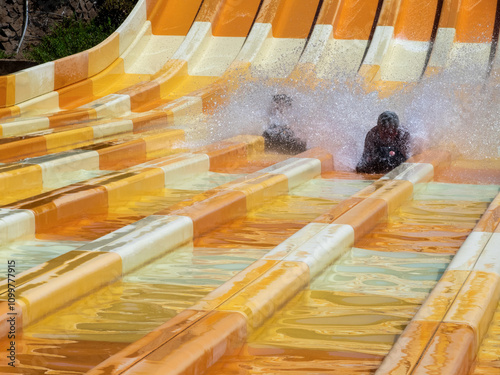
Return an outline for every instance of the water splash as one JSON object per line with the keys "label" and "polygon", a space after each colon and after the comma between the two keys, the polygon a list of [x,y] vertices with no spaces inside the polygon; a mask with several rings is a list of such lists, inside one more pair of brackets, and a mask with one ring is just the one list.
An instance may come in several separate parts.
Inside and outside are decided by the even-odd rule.
{"label": "water splash", "polygon": [[498,148],[500,144],[500,87],[496,85],[485,85],[481,82],[464,82],[458,79],[462,73],[450,71],[429,77],[424,77],[417,85],[410,85],[385,99],[376,91],[368,92],[362,83],[351,79],[325,81],[311,89],[307,82],[274,81],[263,79],[239,82],[236,91],[231,94],[226,104],[218,108],[215,114],[207,118],[208,134],[207,143],[240,134],[253,134],[260,135],[267,125],[272,94],[286,93],[293,98],[293,107],[289,114],[291,126],[300,137],[307,140],[308,147],[322,147],[333,154],[336,170],[353,170],[363,150],[365,135],[370,128],[375,126],[378,115],[385,110],[398,112],[402,125],[412,133],[413,144],[412,151],[433,147],[448,150],[467,159],[481,159],[498,157]]}

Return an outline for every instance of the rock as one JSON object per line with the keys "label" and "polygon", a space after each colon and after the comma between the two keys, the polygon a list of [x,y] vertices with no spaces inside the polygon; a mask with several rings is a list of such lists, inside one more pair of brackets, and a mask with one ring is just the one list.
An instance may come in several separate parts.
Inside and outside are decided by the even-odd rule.
{"label": "rock", "polygon": [[77,10],[78,9],[79,1],[77,0],[69,0],[70,5],[73,10]]}
{"label": "rock", "polygon": [[6,36],[10,39],[17,36],[17,33],[13,30],[9,28],[9,29],[4,30]]}

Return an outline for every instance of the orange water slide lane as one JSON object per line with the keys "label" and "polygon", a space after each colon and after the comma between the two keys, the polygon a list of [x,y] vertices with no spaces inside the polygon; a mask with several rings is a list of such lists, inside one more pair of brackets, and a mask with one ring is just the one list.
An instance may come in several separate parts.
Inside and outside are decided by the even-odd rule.
{"label": "orange water slide lane", "polygon": [[[0,206],[40,194],[51,185],[51,180],[56,176],[60,177],[61,168],[66,172],[81,169],[92,170],[96,169],[103,170],[117,170],[133,166],[157,158],[184,151],[184,149],[175,149],[172,144],[184,139],[184,132],[180,130],[169,130],[128,140],[122,139],[97,143],[74,150],[68,153],[64,152],[58,154],[54,153],[48,156],[30,160],[26,163],[11,163],[0,166]],[[84,161],[73,158],[69,155],[82,156]]]}
{"label": "orange water slide lane", "polygon": [[[206,310],[202,311],[186,310],[142,339],[134,343],[116,356],[89,372],[91,375],[104,374],[108,371],[131,374],[150,371],[153,367],[157,370],[165,370],[170,366],[174,366],[175,370],[171,368],[172,373],[183,373],[180,369],[204,369],[209,367],[224,353],[229,353],[246,339],[245,321],[240,318],[250,311],[245,310],[241,316],[236,307],[228,310],[220,309],[213,311]],[[367,226],[374,223],[374,219],[386,216],[388,209],[394,209],[397,203],[409,198],[413,190],[411,181],[394,181],[388,180],[386,185],[382,180],[379,187],[364,192],[363,196],[375,192],[378,197],[384,197],[389,200],[389,204],[381,199],[369,199],[365,201],[369,204],[378,202],[380,207],[375,215],[366,215],[367,209],[356,216],[364,216]],[[248,286],[261,275],[275,266],[277,262],[258,261],[238,275],[221,290],[224,297],[220,300],[211,296],[209,300],[218,303],[233,295],[235,290]],[[270,271],[269,280],[279,280],[283,281],[287,274],[288,278],[285,283],[291,283],[291,279],[296,280],[284,294],[288,295],[296,293],[296,286],[302,283],[308,284],[308,267],[284,261],[282,266]],[[181,348],[178,354],[186,359],[181,364],[170,355],[168,364],[163,360],[177,348]],[[208,329],[208,315],[218,317],[222,324]],[[264,308],[268,314],[267,307],[275,302],[270,292],[260,294],[263,300],[269,298],[273,301]],[[277,306],[288,297],[278,296]],[[430,177],[428,173],[420,177],[426,179]],[[251,309],[258,309],[263,307],[252,305]],[[236,315],[227,316],[228,313]],[[278,287],[278,283],[272,285]]]}
{"label": "orange water slide lane", "polygon": [[[191,75],[189,70],[195,62],[188,56],[180,54],[170,60],[157,74],[153,75],[153,81],[129,93],[132,99],[131,103],[133,111],[142,111],[154,108],[186,95],[210,97],[212,101],[216,99],[222,100],[223,95],[218,89],[221,83],[218,76]],[[238,2],[219,0],[205,0],[201,7],[194,24],[197,28],[202,23],[211,23],[211,38],[245,38],[249,33],[262,0],[248,0],[244,2]],[[201,51],[206,44],[210,47],[210,40],[204,40],[197,48]],[[209,60],[210,65],[215,63]]]}
{"label": "orange water slide lane", "polygon": [[[369,82],[373,79],[380,69],[380,65],[384,54],[383,46],[380,46],[382,40],[378,40],[372,39],[368,50],[364,60],[359,70],[359,74]],[[375,38],[378,33],[383,34],[382,28],[387,27],[394,27],[396,23],[402,0],[385,0],[382,5],[376,27],[374,37]],[[388,42],[386,39],[385,42],[388,46]]]}
{"label": "orange water slide lane", "polygon": [[[249,33],[254,20],[258,23],[272,23],[273,37],[278,38],[295,38],[306,39],[312,26],[319,1],[305,2],[296,0],[288,1],[267,0],[263,1],[252,0],[240,3],[236,6],[231,2],[227,2],[222,5],[218,3],[208,3],[202,7],[197,18],[197,22],[212,22],[212,36],[217,37],[246,37]],[[217,96],[219,103],[225,91],[227,81],[232,79],[235,70],[242,75],[241,65],[237,64],[230,65],[223,77],[204,77],[187,74],[187,63],[180,60],[176,62],[172,60],[171,64],[176,64],[175,72],[180,66],[180,75],[175,76],[169,81],[172,85],[162,85],[160,95],[162,99],[158,102],[149,102],[137,108],[137,110],[143,110],[153,108],[163,103],[167,100],[190,94],[195,90],[201,91],[206,95]],[[224,89],[215,94],[215,88],[222,86]]]}
{"label": "orange water slide lane", "polygon": [[[161,87],[161,99],[143,105],[140,109],[154,108],[170,100],[186,95],[195,96],[204,98],[203,112],[211,110],[210,106],[204,102],[215,102],[222,103],[228,88],[228,83],[235,77],[234,72],[238,75],[244,74],[241,65],[233,61],[222,77],[194,76],[188,74],[188,63],[182,60],[169,62],[169,67],[173,73],[168,73],[165,68],[162,72],[171,76]],[[280,0],[251,0],[249,1],[227,1],[218,7],[214,6],[205,6],[201,8],[197,18],[197,22],[212,22],[212,37],[229,37],[240,38],[248,36],[254,22],[265,19],[272,20],[275,16]]]}
{"label": "orange water slide lane", "polygon": [[[58,100],[60,109],[71,109],[106,95],[136,84],[142,82],[150,80],[150,74],[131,74],[125,73],[124,61],[120,54],[120,33],[117,31],[100,44],[88,50],[53,62],[53,89],[58,92]],[[202,0],[168,0],[158,1],[148,0],[145,6],[147,10],[147,16],[158,35],[164,35],[169,32],[173,35],[186,35],[191,26]],[[21,114],[20,108],[16,105],[16,75],[0,76],[0,118],[16,116]],[[51,105],[47,104],[47,111],[54,111]],[[92,110],[88,110],[89,118],[93,118]],[[73,112],[68,112],[65,117],[71,118]],[[138,29],[131,31],[137,34],[140,26],[134,25]]]}
{"label": "orange water slide lane", "polygon": [[336,72],[347,70],[355,72],[360,65],[365,48],[360,41],[368,41],[375,18],[379,0],[369,0],[365,1],[355,0],[328,0],[323,3],[314,26],[315,30],[303,55],[300,62],[292,74],[293,78],[300,80],[306,77],[314,83],[317,78],[331,78]]}
{"label": "orange water slide lane", "polygon": [[313,24],[314,18],[319,4],[319,0],[312,0],[308,1],[298,0],[290,0],[288,1],[281,1],[278,9],[277,14],[272,23],[273,36],[276,38],[289,38],[306,39]]}
{"label": "orange water slide lane", "polygon": [[[304,39],[304,46],[297,45],[293,48],[304,48],[308,37],[315,25],[315,16],[325,12],[324,8],[328,8],[331,2],[327,1],[322,3],[316,0],[310,1],[280,1],[275,17],[271,20],[272,28],[272,34],[274,38],[291,39]],[[294,68],[290,73],[290,78],[300,79],[304,80],[307,76],[303,67],[299,64],[297,59],[297,63]],[[285,55],[280,59],[288,59],[294,57]],[[321,10],[317,8],[321,6]]]}
{"label": "orange water slide lane", "polygon": [[[386,38],[387,48],[380,45],[377,54],[369,56],[362,71],[367,79],[374,81],[375,88],[386,88],[390,91],[400,88],[407,82],[418,82],[428,62],[427,56],[430,51],[435,21],[441,10],[441,3],[437,0],[426,0],[422,1],[412,0],[402,0],[387,14],[382,12],[380,26],[394,26],[393,35],[386,34],[382,39]],[[392,15],[394,11],[398,12]]]}
{"label": "orange water slide lane", "polygon": [[[22,204],[26,203],[33,211],[38,229],[56,224],[59,215],[63,215],[67,219],[72,215],[78,214],[84,211],[88,214],[106,210],[108,205],[112,203],[113,199],[124,199],[128,201],[134,196],[141,195],[148,191],[161,189],[165,185],[166,177],[157,161],[151,165],[147,165],[142,168],[121,172],[116,172],[109,175],[89,180],[78,185],[69,186],[18,203]],[[217,152],[203,149],[199,152],[208,151],[206,154],[196,155],[167,158],[159,161],[165,168],[174,167],[174,171],[178,176],[179,169],[186,165],[183,161],[193,162],[203,169],[208,169],[211,159],[217,160],[226,157],[234,160],[236,155],[246,158],[248,152],[254,149],[263,149],[263,141],[262,137],[236,137],[231,140],[220,143]],[[42,268],[51,268],[65,263],[66,271],[74,272],[72,266],[66,264],[67,259],[77,260],[78,265],[89,260],[85,253],[77,251],[55,259]],[[106,276],[99,281],[94,280],[86,285],[87,291],[91,290],[104,280],[104,284],[118,276],[122,272],[114,269],[109,274],[105,270]],[[121,260],[117,263],[113,261],[114,256],[109,257],[103,256],[103,263],[95,268],[107,267],[106,259],[112,261],[112,267],[120,266]],[[30,312],[32,318],[42,315],[51,308],[46,303],[41,315],[37,315],[38,310],[33,308]],[[31,276],[29,271],[18,280],[18,286],[29,280]],[[67,298],[68,294],[64,292],[59,294],[62,299]],[[5,322],[0,322],[0,328],[5,332]],[[39,272],[35,270],[33,274],[38,276]],[[94,260],[94,255],[90,254],[90,258]],[[25,308],[29,309],[33,306],[31,304]],[[4,307],[0,301],[0,309]],[[25,319],[21,324],[27,324]]]}
{"label": "orange water slide lane", "polygon": [[318,20],[318,24],[327,24],[331,23],[334,27],[333,35],[335,39],[354,40],[368,40],[369,38],[375,15],[378,3],[378,0],[370,0],[366,1],[358,0],[343,0],[341,8],[339,12],[338,17],[330,21],[329,17],[330,13],[326,13],[324,18],[320,17]]}
{"label": "orange water slide lane", "polygon": [[[450,65],[457,65],[465,68],[475,66],[479,75],[485,74],[489,59],[490,49],[488,43],[492,42],[497,4],[497,0],[444,0],[438,27],[437,37],[426,73],[430,75],[437,72]],[[434,54],[434,50],[441,52]]]}
{"label": "orange water slide lane", "polygon": [[[175,58],[170,59],[157,73],[153,75],[151,81],[120,92],[131,96],[131,111],[143,111],[155,108],[170,101],[181,97],[214,83],[218,77],[200,76],[191,76],[188,71],[189,63],[189,57],[176,54]],[[200,7],[193,25],[207,22],[211,23],[211,35],[217,37],[246,37],[250,29],[261,0],[249,0],[235,6],[234,2],[221,0],[205,0]],[[201,41],[201,45],[196,48],[202,49],[206,41]],[[197,51],[187,51],[188,56],[191,52]]]}
{"label": "orange water slide lane", "polygon": [[471,368],[479,346],[498,301],[499,276],[494,274],[498,257],[492,258],[495,236],[500,220],[500,196],[497,196],[491,203],[455,256],[425,302],[395,344],[378,370],[377,375],[438,373],[443,374],[468,374]]}
{"label": "orange water slide lane", "polygon": [[185,36],[188,32],[201,4],[201,0],[170,0],[164,1],[150,0],[146,0],[147,12],[148,19],[151,23],[153,35],[176,35]]}
{"label": "orange water slide lane", "polygon": [[[430,43],[434,26],[434,22],[439,9],[439,0],[426,0],[422,1],[414,0],[403,0],[400,7],[398,17],[394,29],[394,41],[393,54],[389,56],[384,69],[387,73],[382,72],[382,79],[401,81],[417,81],[420,77],[425,68],[426,57],[431,47]],[[395,72],[391,71],[396,67],[400,68]],[[424,42],[429,44],[417,43],[419,42]]]}
{"label": "orange water slide lane", "polygon": [[494,0],[462,0],[457,18],[455,42],[464,43],[491,43],[496,10],[498,1]]}
{"label": "orange water slide lane", "polygon": [[[94,144],[98,144],[104,136],[108,136],[119,135],[123,137],[128,135],[140,133],[170,124],[173,120],[173,113],[166,111],[155,113],[146,114],[128,120],[121,118],[114,122],[103,123],[97,122],[71,125],[58,127],[42,135],[24,135],[4,138],[0,139],[0,162],[4,163],[18,161],[25,158],[40,156],[65,150],[75,149]],[[126,125],[122,127],[113,125],[120,122]]]}
{"label": "orange water slide lane", "polygon": [[[106,176],[89,181],[83,185],[75,189],[71,187],[59,190],[58,195],[59,202],[54,203],[51,197],[42,197],[43,209],[37,208],[30,203],[30,207],[42,215],[37,222],[37,227],[57,221],[56,214],[69,215],[74,214],[73,209],[83,210],[85,206],[93,205],[96,210],[105,209],[113,198],[120,198],[110,190],[120,189],[136,195],[142,193],[138,190],[143,188],[151,190],[160,188],[166,181],[161,169],[146,167],[140,172],[143,176],[134,175],[133,171],[119,173],[114,176]],[[249,186],[241,186],[242,191],[231,190],[230,185],[224,185],[229,189],[225,190],[220,187],[220,194],[214,195],[212,191],[200,195],[199,199],[195,199],[190,202],[198,206],[198,212],[194,216],[207,215],[219,220],[212,220],[209,226],[213,227],[221,220],[230,220],[232,216],[241,216],[254,205],[262,204],[263,199],[278,195],[288,190],[288,177],[284,175],[263,173],[250,181],[246,181]],[[234,158],[235,145],[241,150],[255,147],[262,149],[264,140],[260,137],[246,137],[247,143],[241,143],[242,137],[235,137],[233,143],[228,142],[221,144],[227,148],[226,158]],[[299,163],[292,161],[298,169],[307,165],[307,172],[301,177],[307,179],[321,172],[321,159],[314,160],[304,159]],[[76,251],[73,255],[67,254],[48,262],[44,267],[49,268],[60,265],[64,259],[85,256],[85,251],[80,252]],[[31,275],[37,277],[39,273],[37,267],[24,273],[23,281],[18,280],[22,284],[31,280]],[[30,305],[26,307],[30,314],[30,323],[40,317],[37,309]],[[196,228],[197,222],[193,217],[189,230],[190,236],[196,235],[200,228]],[[175,213],[190,217],[189,212],[181,212],[183,209],[178,209]],[[322,158],[329,155],[317,149],[316,154]],[[72,266],[65,265],[67,271],[72,272]],[[47,312],[52,308],[45,306],[42,310]],[[129,180],[127,184],[123,184],[123,177]],[[235,183],[233,187],[238,188],[241,184]],[[251,200],[251,195],[257,195],[256,199]],[[87,262],[82,257],[78,262]],[[61,293],[61,298],[66,298],[65,294]],[[208,158],[212,159],[210,154],[205,154]],[[142,187],[135,186],[138,182]],[[71,196],[64,196],[67,192]],[[202,163],[207,167],[208,163]],[[125,198],[121,193],[121,198]],[[143,177],[139,179],[134,177]],[[46,220],[41,217],[45,216]]]}
{"label": "orange water slide lane", "polygon": [[[308,36],[313,26],[314,21],[320,2],[316,0],[310,1],[286,0],[265,0],[261,3],[259,12],[256,16],[255,23],[261,27],[265,25],[270,25],[272,38],[279,39],[301,39],[305,40]],[[240,77],[241,75],[248,74],[248,79],[252,79],[249,68],[252,64],[254,59],[247,60],[244,58],[235,60],[228,68],[223,76],[221,81],[225,84],[227,90],[231,90],[231,85],[235,77]],[[250,38],[246,41],[258,52],[263,48],[262,42],[257,46],[254,45],[255,41],[252,37],[256,36],[260,33],[256,32],[255,34],[249,34]]]}
{"label": "orange water slide lane", "polygon": [[[73,184],[8,204],[3,208],[18,208],[32,210],[35,221],[35,233],[38,235],[55,233],[70,220],[78,220],[84,216],[86,221],[95,220],[94,216],[107,215],[113,207],[136,198],[141,195],[159,193],[165,186],[165,173],[161,168],[176,162],[180,162],[187,157],[182,154],[178,156],[167,156],[154,160],[153,164],[122,171],[116,171],[109,174]],[[158,134],[119,144],[102,144],[103,147],[88,150],[97,152],[99,169],[110,170],[127,165],[138,165],[157,156],[155,150],[161,147],[167,155],[172,142],[183,138],[184,134],[183,130],[171,130],[163,134]],[[202,155],[194,160],[205,168],[204,158],[209,159],[209,171],[226,164],[234,164],[238,162],[245,162],[249,154],[263,149],[263,138],[256,136],[247,136],[228,139],[203,148],[193,150],[193,154]],[[210,194],[215,194],[216,189],[212,189]]]}
{"label": "orange water slide lane", "polygon": [[430,40],[437,8],[438,2],[437,0],[403,0],[400,7],[399,13],[394,30],[394,37],[398,39],[414,41],[421,41],[426,42]]}

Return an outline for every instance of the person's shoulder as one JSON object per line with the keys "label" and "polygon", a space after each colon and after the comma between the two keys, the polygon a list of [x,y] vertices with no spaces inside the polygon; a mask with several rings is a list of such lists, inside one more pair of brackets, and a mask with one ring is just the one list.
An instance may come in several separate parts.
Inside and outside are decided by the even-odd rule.
{"label": "person's shoulder", "polygon": [[372,138],[376,137],[377,133],[377,128],[376,126],[372,128],[367,132],[366,137],[368,138]]}

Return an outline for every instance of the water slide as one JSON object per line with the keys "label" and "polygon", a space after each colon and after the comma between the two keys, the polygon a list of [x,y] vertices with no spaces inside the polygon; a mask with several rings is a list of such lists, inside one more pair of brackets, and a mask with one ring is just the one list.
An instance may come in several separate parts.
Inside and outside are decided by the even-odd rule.
{"label": "water slide", "polygon": [[[123,25],[104,42],[87,51],[0,78],[0,258],[4,268],[0,277],[0,373],[47,374],[491,374],[499,372],[500,308],[500,169],[498,124],[500,58],[497,49],[500,21],[500,4],[494,0],[140,0]],[[259,117],[259,108],[244,109],[251,99],[263,106],[277,90],[295,93],[294,100],[318,92],[309,103],[338,98],[332,89],[358,91],[348,109],[363,114],[363,101],[393,103],[411,96],[408,106],[416,113],[420,97],[442,89],[459,103],[460,112],[439,101],[436,112],[446,114],[435,121],[432,103],[425,102],[433,138],[405,163],[385,175],[362,175],[342,167],[342,155],[315,138],[326,138],[322,132],[311,134],[309,150],[295,156],[264,151],[264,140],[250,118]],[[491,121],[489,128],[467,124],[485,133],[480,149],[496,151],[479,158],[476,135],[453,125],[473,115]],[[450,146],[446,133],[460,145],[470,144],[477,157]],[[362,140],[367,129],[355,128],[354,138]],[[350,142],[347,128],[340,141]],[[218,128],[209,124],[217,117]]]}

